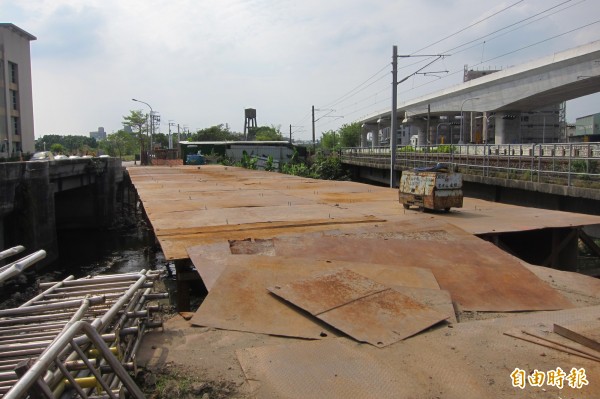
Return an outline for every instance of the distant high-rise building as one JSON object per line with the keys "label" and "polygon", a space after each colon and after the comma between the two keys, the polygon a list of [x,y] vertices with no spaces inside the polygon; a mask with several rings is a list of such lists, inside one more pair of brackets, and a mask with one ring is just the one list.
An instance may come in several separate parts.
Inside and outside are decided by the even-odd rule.
{"label": "distant high-rise building", "polygon": [[95,138],[98,141],[107,139],[106,138],[106,133],[103,127],[99,127],[97,131],[90,132],[89,134],[91,138]]}
{"label": "distant high-rise building", "polygon": [[7,157],[16,156],[23,152],[32,153],[35,149],[32,91],[30,43],[37,38],[11,23],[0,23],[0,157]]}

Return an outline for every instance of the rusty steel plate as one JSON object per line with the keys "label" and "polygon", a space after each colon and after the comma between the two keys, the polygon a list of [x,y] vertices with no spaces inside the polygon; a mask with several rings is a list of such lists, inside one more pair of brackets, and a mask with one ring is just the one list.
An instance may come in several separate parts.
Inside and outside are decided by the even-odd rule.
{"label": "rusty steel plate", "polygon": [[[421,298],[446,315],[453,305],[443,301],[444,292],[439,290],[435,279],[429,270],[409,267],[394,267],[350,262],[317,260],[256,255],[233,255],[225,258],[224,269],[191,320],[193,325],[240,331],[304,338],[318,339],[337,334],[323,323],[268,292],[266,287],[283,283],[290,283],[299,279],[308,277],[316,272],[328,270],[332,267],[343,267],[364,275],[380,283],[385,282],[405,290],[408,296],[413,295],[417,298]],[[201,277],[206,274],[200,271]]]}
{"label": "rusty steel plate", "polygon": [[529,271],[517,260],[490,243],[479,240],[448,241],[398,240],[356,239],[348,237],[322,237],[317,240],[307,236],[306,240],[279,238],[275,239],[275,250],[277,255],[286,256],[300,256],[344,260],[366,261],[380,264],[399,265],[428,268],[433,272],[441,288],[449,291],[454,301],[458,302],[464,310],[493,311],[553,310],[574,307],[569,301]]}
{"label": "rusty steel plate", "polygon": [[[600,397],[600,385],[591,381],[600,373],[600,364],[518,340],[502,334],[513,327],[528,328],[542,323],[569,322],[597,316],[600,306],[565,311],[518,315],[489,320],[460,323],[452,328],[435,329],[388,347],[383,350],[367,345],[355,343],[343,338],[291,343],[236,350],[236,354],[249,384],[254,388],[253,397],[264,398],[352,398],[356,397],[399,398],[451,398],[470,399],[493,398],[540,398],[553,397],[594,399]],[[560,367],[568,373],[571,367],[585,368],[590,384],[579,389],[572,389],[566,385],[562,390],[546,385],[544,389],[528,386],[522,390],[511,385],[510,373],[515,369],[549,371]],[[361,385],[372,390],[373,395],[361,390]],[[395,384],[391,388],[394,392],[386,390],[391,380]],[[334,341],[338,341],[349,348],[340,348]],[[372,383],[379,386],[371,388]]]}
{"label": "rusty steel plate", "polygon": [[227,266],[230,252],[229,243],[226,241],[213,244],[197,246],[189,248],[187,248],[187,252],[194,266],[198,272],[205,286],[209,292],[211,291],[216,282]]}
{"label": "rusty steel plate", "polygon": [[[422,229],[411,232],[414,223],[400,225],[397,232],[389,222],[378,226],[353,227],[319,234],[290,235],[274,238],[268,248],[269,253],[280,256],[376,263],[394,266],[407,266],[428,268],[436,277],[441,288],[449,291],[452,297],[464,310],[495,311],[549,310],[573,307],[569,301],[523,266],[521,262],[489,243],[467,234],[456,228],[451,229],[429,221],[429,230]],[[218,265],[231,253],[229,245],[204,246],[205,253],[215,262],[194,262],[201,275],[214,274],[207,280],[212,281],[219,275]],[[245,251],[253,252],[252,242],[245,242]],[[266,244],[260,243],[261,249]]]}
{"label": "rusty steel plate", "polygon": [[346,269],[336,269],[323,272],[309,278],[271,287],[267,289],[277,295],[316,316],[380,292],[388,290],[386,286],[369,279],[359,274]]}
{"label": "rusty steel plate", "polygon": [[[277,237],[302,240],[302,236],[310,236],[316,239],[325,235],[361,238],[376,238],[384,240],[392,239],[439,240],[472,240],[479,241],[479,239],[454,226],[436,221],[427,220],[421,223],[410,221],[398,223],[354,223],[326,226],[335,230],[311,231],[307,228],[302,235],[289,231],[285,234],[281,234]],[[213,234],[211,238],[221,237],[216,243],[207,243],[186,248],[187,254],[196,268],[206,287],[209,291],[227,265],[229,255],[245,254],[250,255],[275,255],[275,240],[268,235],[275,231],[270,229],[265,231],[257,230],[250,232],[238,231],[236,235],[230,233],[229,240],[225,241],[226,236]],[[410,280],[410,275],[403,276],[404,286],[440,289],[438,285],[425,287],[421,284],[423,280],[420,275],[418,280]],[[386,282],[385,278],[373,277],[371,270],[367,274],[361,273],[377,281]],[[245,238],[251,234],[253,238]],[[234,239],[238,237],[244,237],[241,239]]]}
{"label": "rusty steel plate", "polygon": [[349,227],[353,224],[413,221],[420,223],[433,219],[449,222],[471,233],[478,234],[517,231],[555,227],[579,226],[600,223],[600,217],[506,205],[465,198],[463,208],[446,214],[428,214],[403,210],[397,199],[397,190],[358,183],[322,181],[268,172],[216,165],[205,165],[200,168],[192,166],[158,167],[128,167],[129,173],[167,260],[188,259],[185,248],[222,239],[245,239],[250,232],[260,230],[257,234],[261,237],[272,237],[280,234],[331,229],[335,226]]}
{"label": "rusty steel plate", "polygon": [[405,397],[422,389],[416,382],[405,381],[398,378],[399,370],[394,370],[366,351],[341,338],[320,341],[298,342],[287,345],[278,345],[237,350],[236,354],[245,376],[253,391],[253,397],[270,398],[380,398]]}
{"label": "rusty steel plate", "polygon": [[398,286],[388,282],[389,287],[400,293],[411,298],[417,302],[421,303],[436,311],[444,316],[448,322],[457,323],[457,320],[455,311],[449,291],[439,289],[423,288],[402,286]]}
{"label": "rusty steel plate", "polygon": [[249,237],[258,238],[270,238],[281,235],[310,233],[333,229],[343,229],[349,226],[362,225],[374,225],[381,224],[384,220],[366,216],[348,217],[338,219],[308,219],[298,222],[283,221],[279,222],[260,222],[240,225],[208,226],[183,229],[155,230],[156,237],[167,260],[189,259],[187,248],[227,241],[228,240],[243,240]]}
{"label": "rusty steel plate", "polygon": [[286,237],[274,239],[275,253],[280,256],[305,257],[321,259],[370,262],[380,264],[409,266],[428,268],[433,272],[441,288],[449,291],[454,301],[458,302],[464,310],[485,311],[514,311],[563,309],[573,307],[572,303],[525,268],[519,261],[488,242],[476,239],[468,239],[460,241],[442,241],[358,239],[349,237],[319,237],[308,236],[291,239]]}
{"label": "rusty steel plate", "polygon": [[310,313],[314,316],[361,342],[366,342],[379,347],[384,347],[411,336],[445,319],[445,316],[406,295],[400,293],[347,269],[335,269],[316,274],[307,279],[302,279],[286,284],[280,284],[267,288],[274,294]]}

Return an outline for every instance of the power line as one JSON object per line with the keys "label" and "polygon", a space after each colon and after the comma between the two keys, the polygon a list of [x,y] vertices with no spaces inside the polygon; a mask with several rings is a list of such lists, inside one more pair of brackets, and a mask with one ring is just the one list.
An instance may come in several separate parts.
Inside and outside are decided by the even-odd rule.
{"label": "power line", "polygon": [[410,55],[414,55],[439,43],[450,38],[459,34],[497,15],[511,8],[524,1],[525,0],[520,0],[492,14],[491,15],[471,24],[433,43],[414,52]]}
{"label": "power line", "polygon": [[[509,33],[513,32],[533,23],[537,22],[552,15],[557,14],[582,3],[586,0],[583,0],[568,6],[523,25],[516,28],[495,36],[486,41],[477,43],[472,46],[463,49],[452,54],[454,55],[478,46],[482,44],[496,39]],[[546,9],[532,16],[519,21],[497,30],[489,34],[481,36],[477,39],[467,42],[446,51],[447,52],[460,48],[475,41],[480,40],[503,30],[507,28],[528,20],[561,6],[573,0],[568,0]],[[498,58],[500,58],[547,41],[560,36],[563,36],[579,29],[583,29],[591,24],[589,24],[540,41],[527,46],[501,55],[496,57],[485,60],[471,66],[477,66]],[[448,78],[464,71],[462,69],[450,73],[440,79]],[[430,81],[414,87],[407,91],[410,91],[433,83]],[[416,63],[410,64],[415,66]],[[597,23],[597,21],[592,24]]]}
{"label": "power line", "polygon": [[[509,25],[508,25],[490,33],[479,37],[479,38],[472,40],[450,49],[449,49],[444,52],[450,52],[493,35],[504,30],[522,23],[563,5],[572,1],[573,0],[568,0],[554,6],[544,10],[538,13]],[[489,41],[493,40],[504,35],[515,31],[531,24],[539,21],[550,16],[563,11],[567,9],[575,6],[585,1],[583,0],[579,2],[539,18],[521,26],[516,27],[516,28],[503,33],[499,35],[495,36],[488,40]],[[457,52],[453,53],[453,55],[458,53],[469,49],[475,46],[471,46]],[[481,42],[476,44],[477,47]]]}
{"label": "power line", "polygon": [[386,65],[370,77],[350,91],[332,102],[328,104],[321,106],[326,108],[334,106],[346,99],[351,97],[370,86],[374,83],[382,79],[384,77],[381,77],[375,81],[365,87],[366,88],[360,89],[360,88],[378,75],[386,69],[389,68],[389,64]]}
{"label": "power line", "polygon": [[[531,16],[523,19],[515,23],[510,24],[495,31],[479,37],[477,39],[471,40],[449,49],[443,51],[443,53],[449,53],[460,48],[488,37],[494,34],[516,25],[554,9],[572,1],[573,0],[567,0]],[[556,14],[583,3],[586,0],[582,0],[577,3],[571,5],[544,16],[535,20],[504,33],[500,35],[497,35],[483,42],[479,42],[474,45],[452,53],[454,55],[478,46],[489,41],[496,39],[504,35],[515,31],[521,29],[530,24]],[[408,68],[415,65],[425,62],[428,59],[424,59],[412,63],[399,68],[399,70]],[[453,74],[445,76],[447,77],[453,75]],[[425,48],[432,46],[431,44]],[[465,28],[460,31],[463,31],[467,28]]]}
{"label": "power line", "polygon": [[[556,9],[574,0],[567,0],[546,9],[521,20],[510,24],[473,40],[468,41],[445,52],[460,49],[453,54],[457,54],[520,29],[526,26],[581,4],[584,0],[557,10]],[[337,105],[344,102],[362,92],[387,76],[385,75],[367,85],[366,84],[386,69],[388,64],[372,76],[347,93],[327,105],[330,106]],[[523,2],[523,0],[514,3],[493,14],[463,28],[458,31],[414,52],[415,54],[442,42],[479,24]],[[597,21],[554,36],[486,60],[474,65],[475,66],[512,54],[556,38],[593,25],[599,22]],[[367,101],[383,92],[388,90],[387,88],[341,108],[344,110]],[[355,114],[359,111],[373,107],[377,104],[385,101],[389,101],[390,97],[347,112],[344,116]],[[399,68],[403,69],[426,62],[429,59],[423,59]],[[490,39],[462,49],[461,48],[493,35]],[[408,92],[432,83],[432,81],[411,88]],[[459,74],[462,70],[445,75],[446,78],[453,75]],[[533,19],[543,14],[547,13],[552,10],[556,11],[536,19]],[[494,35],[511,27],[515,28],[500,34]],[[329,124],[335,121],[331,121],[323,124]]]}
{"label": "power line", "polygon": [[[532,47],[554,39],[561,37],[579,30],[584,29],[590,26],[600,23],[600,19],[595,21],[570,30],[547,38],[520,48],[508,52],[498,56],[490,58],[473,65],[474,67],[506,56]],[[449,76],[457,74],[463,71],[462,70],[458,70],[449,74]],[[417,86],[414,89],[428,85],[430,82]]]}

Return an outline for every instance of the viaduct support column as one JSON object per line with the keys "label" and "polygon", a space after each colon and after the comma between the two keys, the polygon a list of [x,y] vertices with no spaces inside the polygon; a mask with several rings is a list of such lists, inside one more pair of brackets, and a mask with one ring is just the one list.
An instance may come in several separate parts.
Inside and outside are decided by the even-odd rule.
{"label": "viaduct support column", "polygon": [[370,125],[363,124],[361,132],[361,136],[360,145],[362,148],[367,148],[368,146],[368,136]]}
{"label": "viaduct support column", "polygon": [[519,126],[520,122],[519,120],[520,114],[517,112],[507,112],[500,112],[495,115],[495,144],[506,144],[517,143],[519,140]]}

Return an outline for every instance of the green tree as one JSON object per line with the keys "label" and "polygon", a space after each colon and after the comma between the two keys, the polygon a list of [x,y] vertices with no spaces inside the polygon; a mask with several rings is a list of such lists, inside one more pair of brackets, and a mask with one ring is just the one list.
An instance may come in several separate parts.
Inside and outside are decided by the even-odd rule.
{"label": "green tree", "polygon": [[129,126],[137,137],[139,145],[141,156],[140,162],[144,165],[148,164],[146,149],[148,147],[149,141],[147,137],[145,137],[143,133],[144,129],[148,130],[147,117],[141,110],[131,110],[129,115],[123,116],[123,126]]}
{"label": "green tree", "polygon": [[340,146],[343,147],[356,147],[360,145],[361,136],[362,128],[360,123],[356,122],[349,124],[343,124],[338,130]]}
{"label": "green tree", "polygon": [[37,151],[47,150],[51,150],[53,145],[59,145],[62,147],[60,152],[67,153],[81,153],[86,150],[97,149],[98,145],[97,141],[93,138],[80,135],[44,135],[36,141],[35,147]]}
{"label": "green tree", "polygon": [[125,155],[132,155],[136,153],[138,149],[136,136],[124,130],[119,130],[118,132],[108,135],[106,140],[102,141],[99,146],[103,150],[110,155],[113,156],[123,157]]}
{"label": "green tree", "polygon": [[284,139],[282,134],[280,130],[280,126],[271,125],[270,127],[264,126],[258,127],[255,131],[255,140],[260,141],[283,141]]}
{"label": "green tree", "polygon": [[322,148],[330,150],[334,150],[338,148],[339,148],[339,142],[340,138],[339,135],[334,131],[333,130],[326,132],[322,133],[321,142],[320,140],[321,146]]}
{"label": "green tree", "polygon": [[228,126],[222,124],[199,130],[194,134],[191,134],[189,138],[190,141],[233,141],[240,140],[242,136],[240,133],[231,132]]}
{"label": "green tree", "polygon": [[50,146],[50,151],[56,154],[62,154],[64,151],[65,150],[62,144],[58,143],[55,143]]}
{"label": "green tree", "polygon": [[154,145],[160,145],[161,148],[164,149],[168,148],[168,137],[166,134],[162,133],[155,133],[153,137],[153,141]]}

